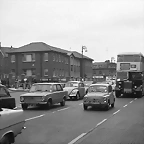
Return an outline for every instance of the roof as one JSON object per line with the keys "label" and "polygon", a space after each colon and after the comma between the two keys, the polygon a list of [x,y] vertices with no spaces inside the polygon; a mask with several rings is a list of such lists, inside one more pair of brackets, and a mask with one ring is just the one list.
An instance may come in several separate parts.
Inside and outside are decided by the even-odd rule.
{"label": "roof", "polygon": [[45,85],[48,84],[46,85],[50,84],[48,85],[59,84],[61,83],[51,83],[48,82],[44,83],[34,83],[34,85],[40,84],[41,85]]}
{"label": "roof", "polygon": [[66,52],[59,48],[54,47],[46,44],[42,42],[33,42],[35,43],[31,43],[23,46],[16,49],[13,49],[7,53],[19,53],[30,52],[34,52],[49,51],[53,51],[62,53],[66,53]]}
{"label": "roof", "polygon": [[93,65],[102,64],[107,64],[107,62],[94,62]]}
{"label": "roof", "polygon": [[12,49],[16,49],[15,48],[7,47],[0,47],[0,49],[4,57],[7,57],[7,53],[11,51]]}
{"label": "roof", "polygon": [[141,52],[124,52],[122,53],[117,54],[119,55],[139,55],[144,56]]}
{"label": "roof", "polygon": [[91,84],[91,86],[99,85],[108,86],[111,84],[103,83],[97,83],[95,84]]}
{"label": "roof", "polygon": [[[75,55],[73,56],[77,58],[82,58],[82,54],[79,53],[75,51],[70,51],[55,47],[45,44],[47,43],[39,42],[34,42],[23,46],[16,49],[9,49],[11,50],[6,53],[19,53],[30,52],[34,52],[49,51],[53,51],[57,52],[64,53],[70,56],[71,54]],[[88,59],[92,61],[94,60],[90,58],[84,55],[83,54],[83,58]]]}

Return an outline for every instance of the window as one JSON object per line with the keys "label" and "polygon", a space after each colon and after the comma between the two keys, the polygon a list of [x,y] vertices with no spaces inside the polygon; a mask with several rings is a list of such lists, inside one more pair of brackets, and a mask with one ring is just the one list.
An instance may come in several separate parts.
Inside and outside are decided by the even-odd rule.
{"label": "window", "polygon": [[48,61],[48,53],[44,53],[44,61]]}
{"label": "window", "polygon": [[61,76],[61,68],[59,71],[59,76]]}
{"label": "window", "polygon": [[61,85],[57,84],[56,87],[57,85],[57,91],[62,91]]}
{"label": "window", "polygon": [[44,72],[44,76],[48,76],[48,69],[45,69]]}
{"label": "window", "polygon": [[56,54],[56,62],[58,62],[58,54]]}
{"label": "window", "polygon": [[12,63],[15,62],[15,55],[11,55],[11,61]]}
{"label": "window", "polygon": [[63,62],[63,56],[61,56],[61,62]]}
{"label": "window", "polygon": [[55,84],[53,86],[53,91],[57,91],[57,88]]}
{"label": "window", "polygon": [[55,55],[53,53],[53,61],[55,61]]}
{"label": "window", "polygon": [[73,71],[73,65],[71,65],[71,71]]}
{"label": "window", "polygon": [[36,73],[35,69],[23,69],[23,73],[27,76],[35,76],[36,74]]}
{"label": "window", "polygon": [[35,54],[34,53],[32,54],[23,54],[23,62],[30,62],[35,61]]}
{"label": "window", "polygon": [[61,56],[59,54],[59,62],[61,62]]}
{"label": "window", "polygon": [[57,76],[56,75],[56,71],[54,67],[53,72],[53,77]]}

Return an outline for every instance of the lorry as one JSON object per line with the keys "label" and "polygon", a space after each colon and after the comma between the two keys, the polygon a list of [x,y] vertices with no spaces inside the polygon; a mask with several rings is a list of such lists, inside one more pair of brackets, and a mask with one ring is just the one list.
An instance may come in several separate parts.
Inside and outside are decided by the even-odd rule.
{"label": "lorry", "polygon": [[118,98],[123,95],[123,96],[128,95],[126,96],[134,95],[139,98],[143,96],[144,94],[144,57],[142,53],[134,52],[126,52],[117,55],[117,64],[116,75],[116,79],[115,94],[117,98]]}

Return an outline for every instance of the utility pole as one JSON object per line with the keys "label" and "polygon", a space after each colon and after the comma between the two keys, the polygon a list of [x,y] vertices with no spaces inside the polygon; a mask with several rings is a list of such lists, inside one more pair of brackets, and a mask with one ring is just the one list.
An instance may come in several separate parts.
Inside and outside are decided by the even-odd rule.
{"label": "utility pole", "polygon": [[83,59],[83,55],[84,51],[87,52],[87,47],[86,46],[82,46],[82,80],[84,77],[84,68]]}

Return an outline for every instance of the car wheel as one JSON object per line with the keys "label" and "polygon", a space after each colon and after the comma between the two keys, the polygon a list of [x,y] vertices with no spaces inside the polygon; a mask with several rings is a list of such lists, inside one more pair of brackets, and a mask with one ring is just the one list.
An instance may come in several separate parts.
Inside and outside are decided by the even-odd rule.
{"label": "car wheel", "polygon": [[49,109],[50,109],[52,105],[52,101],[50,100],[49,99],[46,105],[46,108]]}
{"label": "car wheel", "polygon": [[114,108],[114,106],[115,102],[111,104],[111,107]]}
{"label": "car wheel", "polygon": [[10,140],[9,136],[4,136],[2,139],[2,143],[0,144],[12,144]]}
{"label": "car wheel", "polygon": [[22,104],[21,106],[23,110],[27,110],[28,106],[27,104]]}
{"label": "car wheel", "polygon": [[61,106],[65,106],[65,99],[64,97],[61,103],[60,102]]}
{"label": "car wheel", "polygon": [[76,95],[76,100],[79,100],[80,99],[80,95],[78,91]]}
{"label": "car wheel", "polygon": [[84,110],[87,110],[88,106],[84,105],[83,106]]}

